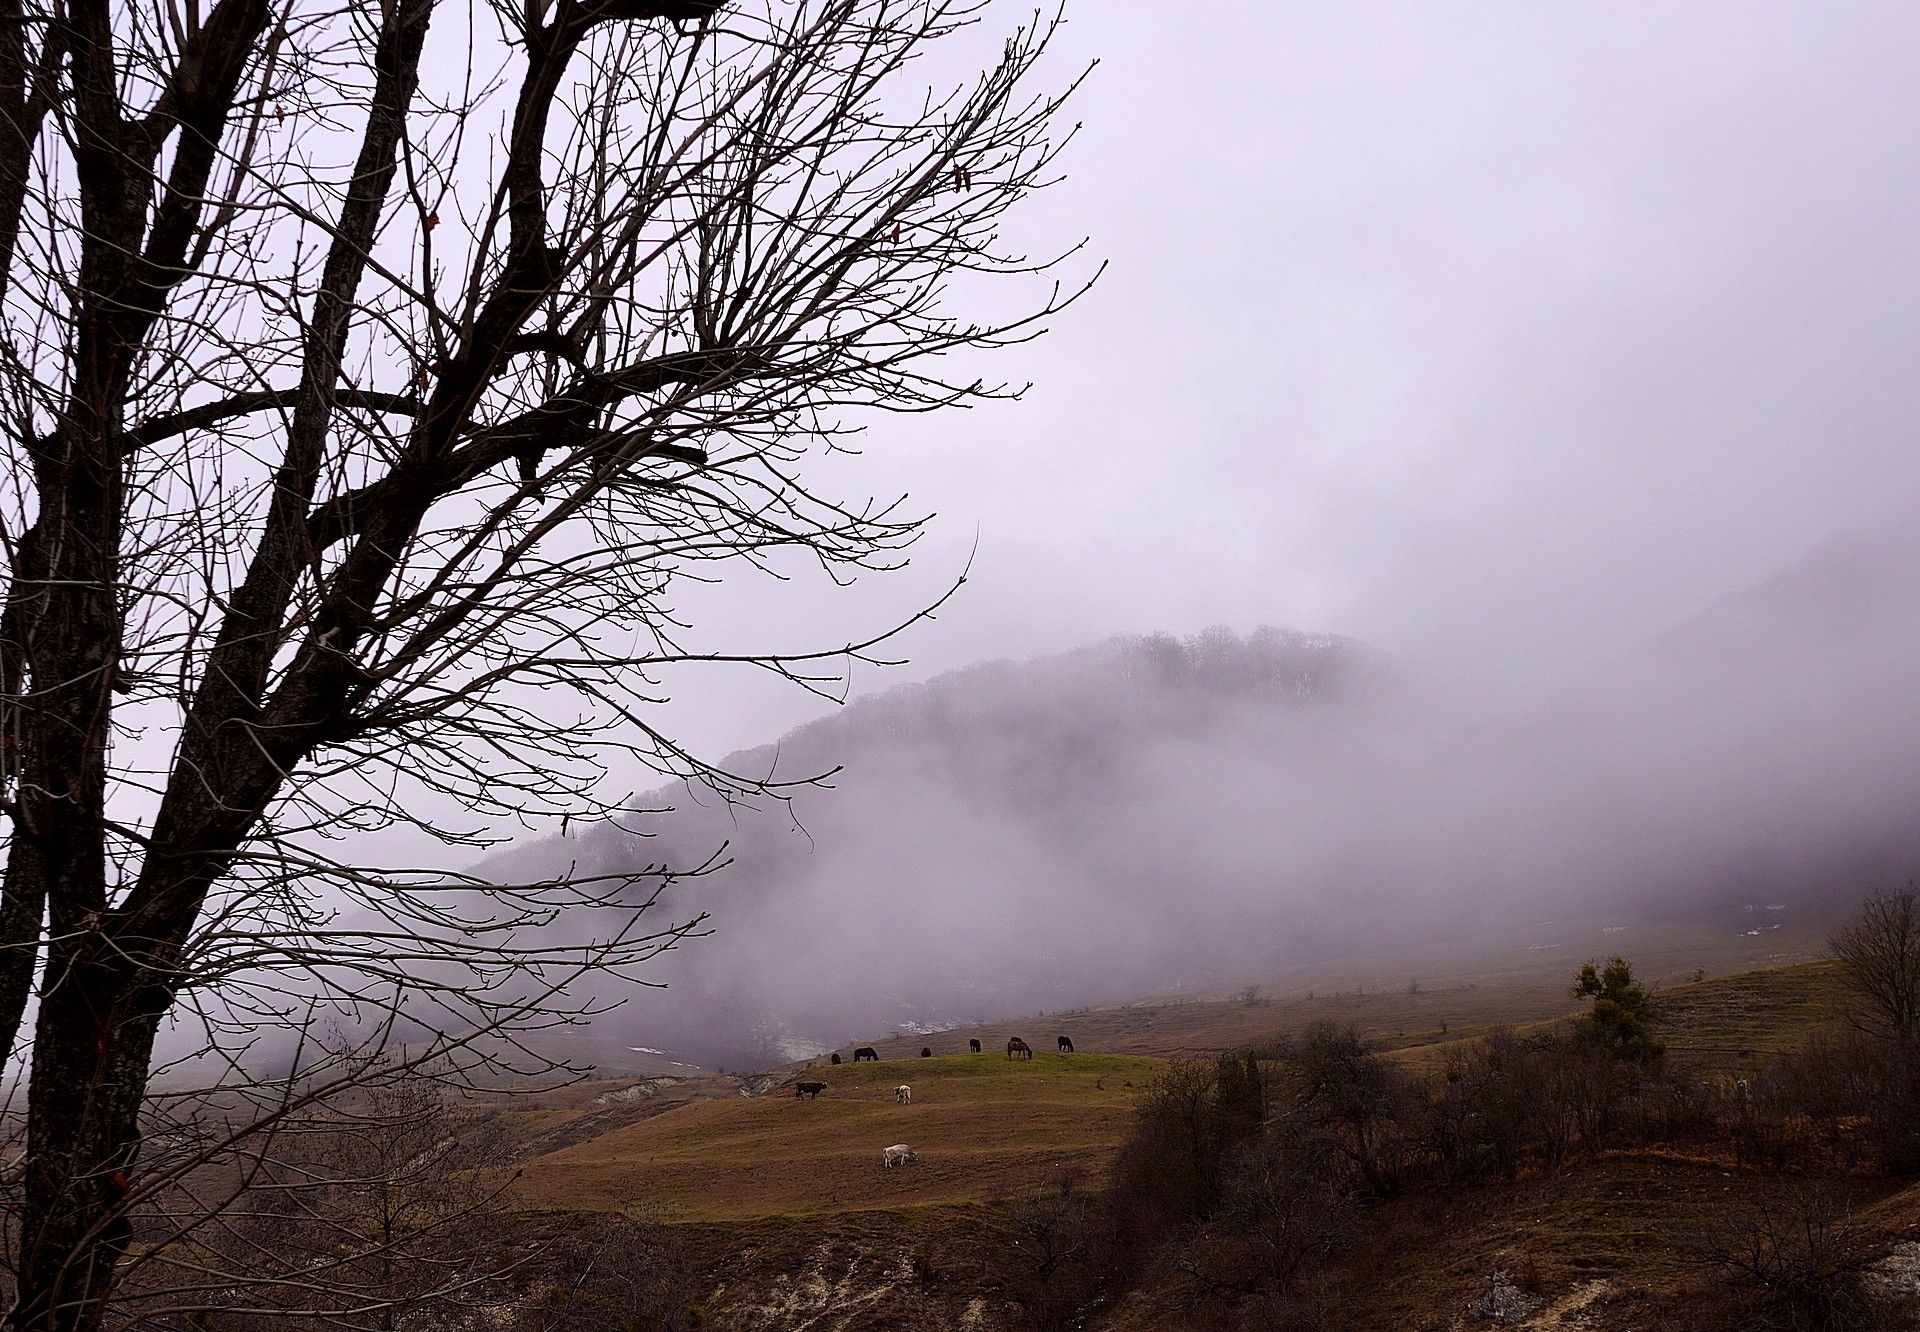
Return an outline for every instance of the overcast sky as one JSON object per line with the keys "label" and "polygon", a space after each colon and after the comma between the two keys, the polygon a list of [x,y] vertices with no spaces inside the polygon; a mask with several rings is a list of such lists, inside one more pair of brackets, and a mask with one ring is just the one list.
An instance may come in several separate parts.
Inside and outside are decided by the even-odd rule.
{"label": "overcast sky", "polygon": [[[1036,248],[1086,237],[1108,274],[1041,344],[1000,356],[994,369],[1036,385],[1023,404],[934,421],[878,422],[844,488],[910,496],[938,517],[910,572],[834,600],[804,586],[719,588],[692,599],[718,636],[793,646],[870,625],[937,589],[978,545],[971,582],[940,616],[901,640],[908,667],[857,676],[863,692],[988,657],[1051,652],[1118,632],[1271,624],[1348,633],[1435,668],[1518,688],[1543,686],[1796,559],[1839,531],[1913,526],[1920,478],[1920,5],[1898,3],[1418,3],[1078,0],[1058,49],[1057,74],[1100,60],[1073,113],[1085,124],[1059,185],[1024,215]],[[710,754],[762,742],[823,709],[802,697],[719,677],[683,687],[679,732]]]}

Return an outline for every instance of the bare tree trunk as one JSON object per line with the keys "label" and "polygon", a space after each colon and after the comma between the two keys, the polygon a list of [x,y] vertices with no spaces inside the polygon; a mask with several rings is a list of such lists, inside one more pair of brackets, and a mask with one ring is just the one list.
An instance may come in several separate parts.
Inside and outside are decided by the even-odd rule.
{"label": "bare tree trunk", "polygon": [[[37,903],[45,902],[49,935],[28,1090],[28,1121],[17,1301],[10,1325],[53,1332],[98,1327],[129,1232],[123,1205],[138,1140],[154,1031],[169,985],[149,972],[148,941],[118,939],[107,887],[106,757],[124,628],[119,567],[124,528],[125,405],[133,363],[182,268],[192,229],[246,59],[269,14],[264,0],[221,0],[181,55],[169,114],[131,123],[124,117],[112,16],[104,0],[77,0],[59,37],[70,58],[83,234],[71,388],[62,420],[33,450],[43,562],[41,587],[15,598],[32,604],[25,636],[30,675],[24,696],[18,813],[6,874],[8,925],[38,928]],[[167,134],[177,134],[165,188],[148,226],[153,163]],[[6,1013],[18,1007],[18,973],[13,992],[0,997]]]}

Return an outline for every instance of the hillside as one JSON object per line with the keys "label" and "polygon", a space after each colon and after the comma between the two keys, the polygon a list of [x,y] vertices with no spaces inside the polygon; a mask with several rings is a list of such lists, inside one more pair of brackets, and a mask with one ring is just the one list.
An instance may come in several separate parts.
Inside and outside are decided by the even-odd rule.
{"label": "hillside", "polygon": [[[568,1233],[612,1212],[655,1219],[712,1291],[703,1303],[717,1328],[774,1332],[1016,1328],[1020,1270],[1006,1267],[1011,1222],[1002,1200],[1047,1197],[1067,1177],[1097,1189],[1132,1123],[1135,1100],[1169,1056],[1208,1056],[1251,1035],[1272,1040],[1328,1018],[1368,1024],[1406,1067],[1432,1067],[1440,1052],[1497,1024],[1548,1025],[1572,1007],[1563,990],[1541,985],[1472,986],[1438,993],[1383,990],[1178,1003],[1150,1001],[910,1038],[878,1038],[881,1063],[795,1065],[766,1077],[615,1080],[501,1106],[524,1158],[511,1195],[534,1233]],[[1496,1271],[1521,1272],[1538,1307],[1516,1326],[1551,1332],[1685,1328],[1690,1286],[1676,1282],[1674,1259],[1736,1208],[1795,1205],[1794,1177],[1765,1174],[1705,1146],[1693,1152],[1627,1150],[1451,1195],[1387,1198],[1371,1213],[1372,1240],[1337,1266],[1345,1329],[1450,1329]],[[1833,964],[1813,961],[1662,986],[1663,1033],[1675,1071],[1751,1076],[1764,1059],[1801,1046],[1844,1005]],[[1101,1313],[1097,1332],[1169,1332],[1184,1327],[1190,1292],[1177,1262]],[[1849,1186],[1849,1206],[1884,1251],[1920,1226],[1920,1192],[1863,1176]],[[1037,1046],[1070,1032],[1080,1052],[1010,1062],[996,1046],[1016,1030]],[[908,1143],[920,1157],[911,1167],[883,1168],[881,1147]],[[1458,1016],[1444,1030],[1419,1025],[1438,1001]],[[792,1084],[805,1078],[829,1084],[818,1099],[796,1098]],[[1418,1263],[1378,1261],[1382,1248],[1420,1253]],[[981,1055],[960,1053],[970,1035],[991,1043]],[[911,1104],[894,1101],[898,1083],[912,1086]],[[916,1046],[930,1042],[944,1052],[921,1059]]]}

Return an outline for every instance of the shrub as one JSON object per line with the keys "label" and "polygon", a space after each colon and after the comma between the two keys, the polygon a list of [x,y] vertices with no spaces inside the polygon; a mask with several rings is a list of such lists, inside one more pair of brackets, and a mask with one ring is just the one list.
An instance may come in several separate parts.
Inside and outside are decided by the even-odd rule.
{"label": "shrub", "polygon": [[1872,1251],[1864,1234],[1849,1223],[1849,1198],[1842,1183],[1811,1181],[1774,1198],[1756,1195],[1728,1211],[1681,1260],[1697,1272],[1719,1299],[1718,1315],[1743,1332],[1873,1332],[1912,1327],[1910,1302],[1889,1293],[1871,1277]]}

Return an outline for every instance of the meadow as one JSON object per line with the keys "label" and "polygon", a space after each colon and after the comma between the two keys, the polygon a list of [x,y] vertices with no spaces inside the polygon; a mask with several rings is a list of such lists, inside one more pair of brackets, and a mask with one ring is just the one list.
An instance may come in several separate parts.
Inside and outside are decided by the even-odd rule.
{"label": "meadow", "polygon": [[[804,1075],[829,1084],[817,1098],[798,1098],[785,1086],[766,1095],[694,1102],[527,1161],[513,1191],[516,1202],[529,1207],[648,1213],[669,1222],[707,1222],[978,1203],[1037,1186],[1061,1170],[1081,1170],[1096,1182],[1130,1123],[1134,1092],[1152,1078],[1163,1062],[1139,1055],[1038,1053],[1032,1060],[1010,1061],[996,1051],[811,1068]],[[919,1160],[902,1168],[882,1168],[882,1148],[899,1142],[913,1147]],[[893,1089],[902,1082],[912,1087],[912,1103],[896,1104]]]}

